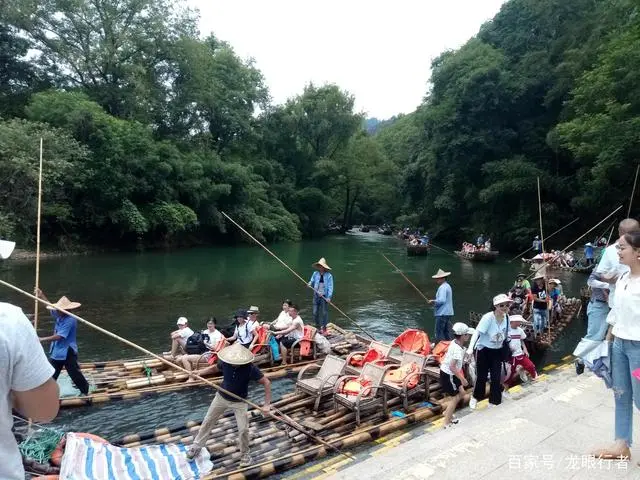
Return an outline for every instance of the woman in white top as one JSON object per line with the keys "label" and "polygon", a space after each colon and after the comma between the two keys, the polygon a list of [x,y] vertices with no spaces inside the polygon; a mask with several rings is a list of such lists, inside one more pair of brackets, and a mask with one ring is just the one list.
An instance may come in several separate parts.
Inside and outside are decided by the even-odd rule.
{"label": "woman in white top", "polygon": [[463,369],[465,353],[464,346],[474,332],[474,328],[469,328],[466,324],[459,322],[453,325],[454,340],[450,344],[440,366],[440,383],[443,393],[453,397],[448,403],[444,413],[444,428],[450,425],[452,421],[453,414],[459,402],[463,399],[468,382],[465,377]]}
{"label": "woman in white top", "polygon": [[239,309],[233,317],[237,321],[237,325],[232,336],[226,339],[230,342],[237,341],[246,348],[249,348],[252,342],[257,323],[246,320],[248,315],[247,310]]}
{"label": "woman in white top", "polygon": [[501,373],[503,362],[501,349],[504,341],[508,336],[509,323],[506,316],[512,301],[506,294],[499,294],[493,298],[494,311],[486,313],[479,322],[471,339],[467,352],[471,355],[476,348],[477,381],[469,405],[471,409],[475,409],[477,402],[484,399],[487,379],[490,372],[490,389],[489,404],[495,406],[500,404],[502,399]]}
{"label": "woman in white top", "polygon": [[[221,341],[224,337],[222,333],[216,328],[216,321],[214,317],[210,317],[207,323],[207,329],[202,331],[204,338],[203,343],[208,350],[203,354],[193,354],[180,356],[180,359],[185,369],[191,372],[194,367],[197,368],[200,361],[209,361],[215,352],[222,348]],[[217,366],[214,364],[203,368],[195,372],[199,376],[205,375],[217,372]],[[186,383],[190,383],[196,380],[190,375]]]}
{"label": "woman in white top", "polygon": [[614,339],[611,351],[611,371],[615,403],[615,443],[608,448],[602,449],[594,453],[596,457],[607,459],[629,459],[632,440],[633,404],[640,409],[640,382],[632,377],[632,372],[640,367],[640,231],[634,231],[621,236],[617,246],[620,263],[629,267],[630,271],[622,274],[617,280],[615,290],[615,301],[606,321],[610,324],[607,340]]}
{"label": "woman in white top", "polygon": [[289,326],[281,330],[277,330],[273,333],[280,342],[282,358],[282,365],[287,365],[287,349],[292,347],[295,342],[303,338],[304,334],[304,325],[302,320],[298,313],[298,308],[296,305],[292,304],[289,309],[289,315],[292,320]]}
{"label": "woman in white top", "polygon": [[275,321],[270,324],[276,330],[280,330],[285,329],[291,325],[293,319],[290,317],[289,310],[292,304],[291,300],[285,299],[282,304],[282,309],[279,315]]}

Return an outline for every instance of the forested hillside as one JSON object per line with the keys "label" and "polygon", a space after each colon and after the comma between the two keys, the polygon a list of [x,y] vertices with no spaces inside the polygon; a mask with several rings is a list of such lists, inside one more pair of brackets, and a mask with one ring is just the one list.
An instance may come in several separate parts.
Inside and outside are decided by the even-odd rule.
{"label": "forested hillside", "polygon": [[412,114],[368,122],[354,108],[354,97],[335,85],[310,85],[280,106],[272,103],[260,71],[251,60],[239,58],[231,46],[213,35],[202,37],[197,29],[197,14],[176,0],[15,0],[0,12],[0,236],[33,243],[36,218],[38,148],[41,136],[44,144],[43,239],[52,246],[83,244],[127,247],[137,245],[180,245],[239,240],[238,231],[227,230],[220,212],[225,211],[260,238],[272,241],[322,235],[330,221],[341,224],[390,222],[425,227],[445,239],[456,241],[481,230],[491,235],[497,246],[514,246],[528,241],[537,229],[536,176],[541,178],[545,229],[552,230],[580,215],[583,225],[592,224],[629,197],[638,158],[640,92],[640,14],[632,0],[511,0],[458,51],[445,52],[432,63],[432,75],[422,105]]}
{"label": "forested hillside", "polygon": [[584,226],[592,225],[624,201],[626,210],[638,161],[640,108],[640,12],[636,2],[628,0],[510,0],[493,20],[482,26],[477,36],[455,52],[445,52],[433,62],[430,88],[420,108],[379,133],[377,137],[389,159],[400,169],[399,189],[404,200],[401,223],[425,225],[450,239],[470,238],[471,232],[487,231],[500,246],[524,245],[538,230],[536,177],[540,177],[543,202],[543,219],[547,234],[578,216]]}

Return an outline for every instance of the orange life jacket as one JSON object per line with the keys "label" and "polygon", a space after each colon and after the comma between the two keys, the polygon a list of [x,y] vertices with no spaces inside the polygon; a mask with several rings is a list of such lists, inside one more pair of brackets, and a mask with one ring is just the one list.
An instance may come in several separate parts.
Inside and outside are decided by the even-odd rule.
{"label": "orange life jacket", "polygon": [[427,333],[421,330],[415,329],[407,329],[395,339],[393,344],[399,347],[402,352],[410,352],[422,355],[429,355],[431,352],[431,344]]}
{"label": "orange life jacket", "polygon": [[[251,350],[253,354],[258,354],[263,347],[264,349],[270,331],[264,326],[258,326],[255,330],[255,335],[257,338],[255,342],[256,344]],[[269,348],[268,344],[266,347]]]}
{"label": "orange life jacket", "polygon": [[[393,368],[388,371],[385,376],[385,381],[400,384],[402,384],[407,377],[411,374],[419,372],[419,367],[415,362],[411,362],[400,367]],[[407,387],[408,389],[412,389],[417,385],[419,378],[418,376],[415,376],[408,382]]]}
{"label": "orange life jacket", "polygon": [[226,342],[226,338],[222,337],[216,345],[212,354],[208,359],[207,362],[210,366],[216,363],[218,358],[217,352],[219,352],[225,346]]}
{"label": "orange life jacket", "polygon": [[374,348],[370,348],[364,356],[359,354],[355,355],[351,358],[350,363],[352,366],[361,367],[368,363],[373,363],[373,364],[382,366],[384,363],[385,356],[381,352]]}
{"label": "orange life jacket", "polygon": [[303,330],[303,337],[299,344],[300,348],[300,356],[309,356],[311,353],[312,342],[318,329],[309,325],[304,325]]}
{"label": "orange life jacket", "polygon": [[434,348],[432,354],[440,365],[441,361],[442,362],[451,342],[452,341],[440,341]]}
{"label": "orange life jacket", "polygon": [[372,389],[371,390],[372,381],[364,378],[358,378],[349,380],[343,383],[339,392],[347,396],[351,395],[356,396],[362,392],[362,396],[370,396]]}

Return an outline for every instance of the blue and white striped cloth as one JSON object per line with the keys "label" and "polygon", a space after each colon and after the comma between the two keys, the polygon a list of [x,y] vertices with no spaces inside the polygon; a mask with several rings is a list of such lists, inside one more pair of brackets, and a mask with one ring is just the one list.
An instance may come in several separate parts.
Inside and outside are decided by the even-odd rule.
{"label": "blue and white striped cloth", "polygon": [[80,437],[73,433],[68,433],[65,450],[62,460],[60,476],[60,480],[176,480],[199,479],[212,470],[213,464],[204,448],[192,462],[187,461],[186,454],[187,448],[182,444],[166,444],[126,448],[122,448],[107,444],[103,444],[87,438]]}

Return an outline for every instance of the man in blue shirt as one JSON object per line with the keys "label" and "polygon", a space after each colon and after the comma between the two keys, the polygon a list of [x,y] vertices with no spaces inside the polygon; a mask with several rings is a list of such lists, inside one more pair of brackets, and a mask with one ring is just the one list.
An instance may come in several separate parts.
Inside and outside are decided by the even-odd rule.
{"label": "man in blue shirt", "polygon": [[536,235],[532,243],[532,248],[533,250],[536,254],[541,253],[542,243],[542,241],[538,238],[540,237]]}
{"label": "man in blue shirt", "polygon": [[308,285],[314,290],[313,299],[313,308],[312,313],[316,328],[323,334],[326,334],[326,329],[328,321],[328,303],[331,303],[334,290],[334,284],[332,275],[330,272],[331,268],[328,265],[324,257],[312,265],[316,270],[312,275]]}
{"label": "man in blue shirt", "polygon": [[452,273],[439,269],[437,273],[432,276],[439,285],[436,294],[435,299],[429,301],[430,304],[434,305],[435,315],[435,343],[444,340],[451,340],[450,329],[450,322],[453,318],[454,312],[453,307],[452,290],[447,281],[447,277]]}
{"label": "man in blue shirt", "polygon": [[[56,380],[63,368],[66,368],[70,378],[83,395],[89,394],[89,384],[80,369],[77,358],[78,348],[76,339],[77,323],[76,319],[59,311],[58,309],[69,311],[81,307],[80,303],[70,301],[66,296],[62,296],[54,305],[54,307],[47,306],[55,320],[54,335],[46,337],[40,337],[40,342],[46,342],[51,341],[50,352],[50,362],[54,368],[54,373],[52,377]],[[51,303],[39,288],[36,295],[50,304]]]}
{"label": "man in blue shirt", "polygon": [[586,264],[587,266],[595,264],[594,263],[594,248],[593,244],[590,242],[586,244],[585,243],[584,253]]}

